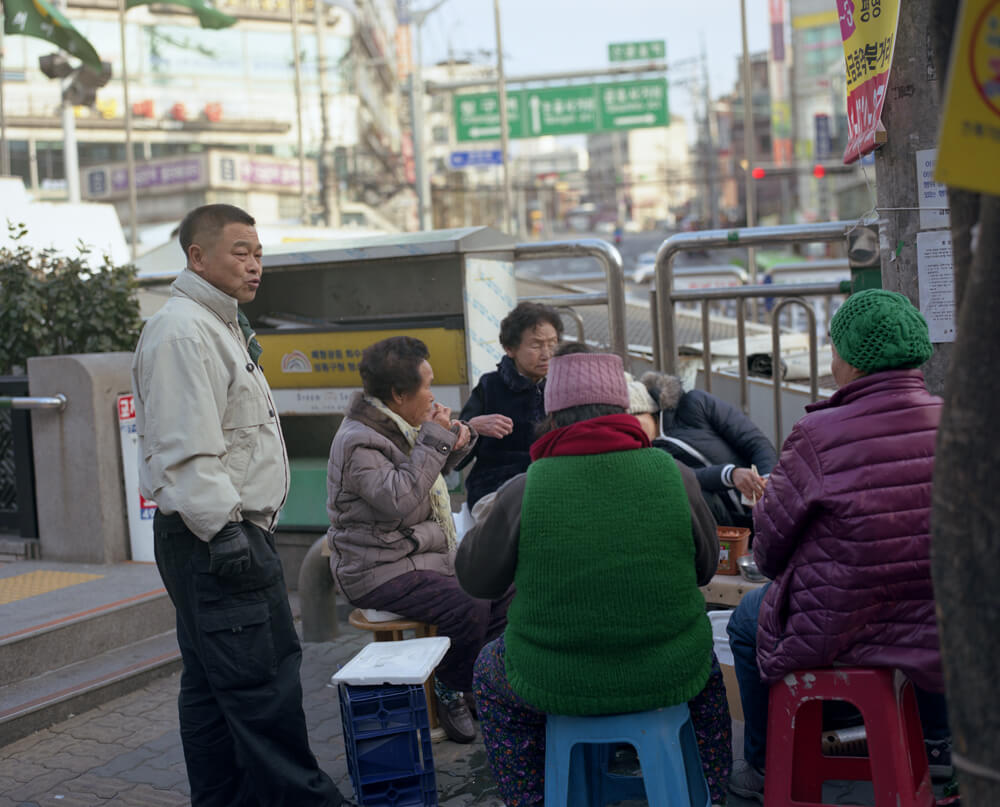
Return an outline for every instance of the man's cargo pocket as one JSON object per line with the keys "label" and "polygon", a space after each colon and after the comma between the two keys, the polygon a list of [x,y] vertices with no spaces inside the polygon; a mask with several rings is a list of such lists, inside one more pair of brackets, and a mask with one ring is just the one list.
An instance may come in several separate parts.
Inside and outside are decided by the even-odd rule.
{"label": "man's cargo pocket", "polygon": [[222,689],[235,689],[259,685],[275,678],[277,665],[272,636],[269,605],[265,602],[258,602],[231,608],[202,612],[198,618],[203,648],[203,661],[211,686]]}

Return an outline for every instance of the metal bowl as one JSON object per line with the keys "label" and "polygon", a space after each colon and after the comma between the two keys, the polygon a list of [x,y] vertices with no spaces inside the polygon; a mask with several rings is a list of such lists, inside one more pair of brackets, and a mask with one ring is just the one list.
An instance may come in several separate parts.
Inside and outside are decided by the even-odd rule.
{"label": "metal bowl", "polygon": [[760,572],[755,562],[752,554],[746,554],[741,556],[736,560],[741,574],[748,582],[763,582],[767,580],[766,576]]}

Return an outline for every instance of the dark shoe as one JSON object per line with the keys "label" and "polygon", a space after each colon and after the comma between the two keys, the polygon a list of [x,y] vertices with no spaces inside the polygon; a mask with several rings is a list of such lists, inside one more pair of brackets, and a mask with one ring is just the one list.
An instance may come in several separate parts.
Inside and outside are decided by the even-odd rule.
{"label": "dark shoe", "polygon": [[945,739],[939,741],[925,740],[925,746],[928,760],[931,779],[938,782],[950,780],[954,774],[954,769],[951,758],[951,739]]}
{"label": "dark shoe", "polygon": [[447,703],[439,702],[438,707],[438,718],[441,726],[450,740],[457,743],[470,743],[476,738],[476,732],[470,712],[463,697],[458,697]]}
{"label": "dark shoe", "polygon": [[743,798],[752,799],[762,803],[764,798],[764,774],[759,771],[744,760],[735,760],[729,781],[729,790]]}
{"label": "dark shoe", "polygon": [[469,692],[465,692],[463,695],[464,700],[473,720],[478,720],[478,712],[477,707],[473,693]]}

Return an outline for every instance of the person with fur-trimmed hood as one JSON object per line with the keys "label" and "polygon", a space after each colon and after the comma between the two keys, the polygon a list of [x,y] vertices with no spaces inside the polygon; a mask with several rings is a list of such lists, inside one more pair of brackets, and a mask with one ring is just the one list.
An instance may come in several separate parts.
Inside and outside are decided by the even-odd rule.
{"label": "person with fur-trimmed hood", "polygon": [[661,448],[694,470],[707,503],[718,523],[722,525],[748,527],[752,525],[750,509],[742,504],[740,494],[753,503],[762,496],[767,476],[778,461],[773,445],[754,423],[736,407],[702,390],[685,391],[679,377],[648,371],[641,379],[659,408],[656,414],[658,433],[652,441],[653,446]]}

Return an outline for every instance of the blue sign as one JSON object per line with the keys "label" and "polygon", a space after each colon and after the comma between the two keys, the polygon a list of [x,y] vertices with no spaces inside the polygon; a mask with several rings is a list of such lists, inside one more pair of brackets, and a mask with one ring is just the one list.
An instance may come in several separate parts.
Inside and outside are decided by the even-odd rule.
{"label": "blue sign", "polygon": [[503,162],[501,149],[495,150],[485,150],[459,151],[451,152],[449,158],[449,164],[452,169],[457,169],[469,167],[491,165],[501,165]]}
{"label": "blue sign", "polygon": [[818,114],[814,115],[815,132],[814,155],[816,160],[821,161],[830,159],[832,150],[832,141],[829,116],[824,114]]}

